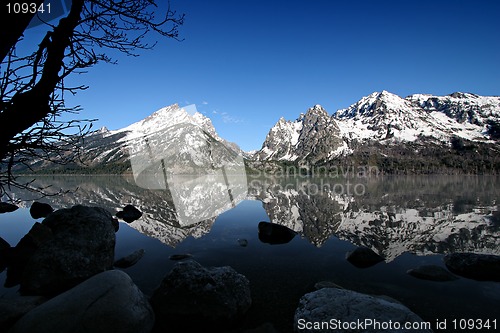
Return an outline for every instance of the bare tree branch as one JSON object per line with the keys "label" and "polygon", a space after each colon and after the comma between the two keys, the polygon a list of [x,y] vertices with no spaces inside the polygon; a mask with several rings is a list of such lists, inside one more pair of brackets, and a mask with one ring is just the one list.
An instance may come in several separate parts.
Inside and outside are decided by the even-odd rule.
{"label": "bare tree branch", "polygon": [[[47,30],[32,53],[18,56],[17,43],[22,39],[22,35],[34,15],[23,17],[21,22],[7,24],[2,13],[0,21],[0,195],[5,194],[4,185],[11,186],[16,182],[12,172],[16,165],[28,165],[29,159],[54,160],[62,164],[71,162],[67,152],[80,148],[82,138],[90,129],[91,120],[63,122],[58,120],[63,113],[77,112],[79,107],[66,107],[64,100],[65,93],[75,94],[88,87],[84,84],[72,87],[65,86],[64,80],[72,74],[83,73],[99,62],[116,63],[109,55],[109,50],[117,50],[126,55],[137,56],[137,51],[151,49],[156,43],[151,45],[145,42],[145,37],[153,32],[163,38],[179,40],[178,27],[183,24],[184,15],[179,15],[168,6],[164,15],[158,19],[156,15],[158,8],[154,0],[72,0],[68,14],[53,25],[46,23]],[[43,4],[43,0],[35,1]]]}

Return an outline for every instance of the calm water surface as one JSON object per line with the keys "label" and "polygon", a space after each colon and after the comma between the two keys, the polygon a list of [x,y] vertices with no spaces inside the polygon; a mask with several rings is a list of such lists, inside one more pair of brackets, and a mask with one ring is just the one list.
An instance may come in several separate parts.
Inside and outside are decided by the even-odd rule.
{"label": "calm water surface", "polygon": [[[443,265],[442,258],[444,254],[456,252],[474,252],[500,255],[500,215],[498,209],[500,194],[500,179],[495,177],[435,176],[332,179],[301,177],[248,177],[244,195],[235,195],[228,204],[218,197],[198,195],[184,198],[205,220],[187,223],[179,219],[170,191],[148,190],[137,187],[132,180],[117,176],[66,177],[38,177],[39,185],[52,185],[53,190],[60,188],[75,191],[64,195],[42,199],[57,209],[78,204],[102,206],[114,213],[125,204],[133,204],[145,213],[142,218],[130,224],[121,223],[117,234],[116,257],[121,257],[141,248],[146,250],[145,256],[134,266],[125,270],[146,294],[151,294],[175,263],[168,258],[173,254],[189,254],[204,266],[231,266],[251,281],[253,305],[247,316],[245,326],[252,327],[270,321],[280,332],[292,331],[294,311],[301,296],[313,290],[316,282],[327,280],[356,291],[372,294],[390,296],[400,301],[427,321],[482,318],[500,321],[500,283],[476,281],[464,278],[445,283],[420,280],[408,275],[406,270],[425,264]],[[0,236],[14,246],[35,222],[25,208],[15,212],[0,215]],[[289,243],[271,245],[259,241],[257,225],[261,221],[268,221],[286,226],[298,233]],[[360,245],[368,246],[387,260],[367,269],[356,268],[345,260],[346,253]],[[14,297],[17,292],[16,288],[2,288],[0,292],[1,297]],[[208,205],[218,207],[214,216],[204,209]],[[239,246],[239,238],[249,241],[246,247]],[[27,193],[15,193],[18,198],[28,198]],[[0,276],[1,281],[6,280],[4,271]]]}

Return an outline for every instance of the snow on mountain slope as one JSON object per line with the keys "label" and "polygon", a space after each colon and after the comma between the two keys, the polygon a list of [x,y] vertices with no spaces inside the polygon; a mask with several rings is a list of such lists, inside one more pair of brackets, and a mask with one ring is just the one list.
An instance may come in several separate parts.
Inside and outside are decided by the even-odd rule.
{"label": "snow on mountain slope", "polygon": [[368,96],[364,97],[359,101],[346,109],[337,111],[334,117],[338,122],[343,137],[349,140],[357,139],[358,140],[396,140],[413,141],[417,139],[420,134],[432,135],[434,129],[428,118],[423,110],[413,107],[410,102],[403,99],[396,95],[384,91],[379,93],[375,92]]}
{"label": "snow on mountain slope", "polygon": [[255,155],[257,160],[284,160],[293,161],[306,158],[313,162],[330,158],[333,150],[333,152],[344,146],[344,142],[339,136],[340,131],[334,119],[318,104],[307,110],[306,114],[301,114],[299,118],[293,122],[287,121],[282,117],[269,132],[264,142],[261,150]]}
{"label": "snow on mountain slope", "polygon": [[119,130],[114,131],[110,131],[110,134],[122,133],[124,132],[128,134],[121,140],[123,141],[130,140],[144,135],[145,134],[149,134],[163,130],[166,126],[171,127],[176,125],[185,123],[197,125],[218,141],[223,141],[216,132],[211,120],[200,113],[196,111],[192,115],[188,112],[190,108],[180,108],[177,103],[169,106],[163,107],[144,119]]}
{"label": "snow on mountain slope", "polygon": [[[345,109],[338,110],[333,116],[329,117],[326,111],[319,106],[312,107],[306,115],[302,115],[294,122],[287,121],[283,118],[271,129],[261,149],[254,157],[258,160],[280,160],[297,161],[308,159],[312,152],[321,151],[321,159],[327,160],[352,153],[355,147],[365,143],[376,142],[386,145],[395,145],[406,142],[429,142],[448,147],[453,137],[457,137],[472,141],[494,143],[494,139],[489,131],[492,122],[499,124],[500,118],[500,97],[488,97],[465,93],[455,93],[445,96],[417,94],[403,98],[386,91],[372,93]],[[311,122],[309,113],[319,115]]]}
{"label": "snow on mountain slope", "polygon": [[474,94],[457,92],[450,95],[444,96],[435,96],[423,94],[417,94],[411,95],[405,98],[414,104],[429,112],[438,111],[444,113],[449,117],[455,119],[460,123],[468,122],[472,124],[483,125],[489,120],[499,119],[500,115],[500,97],[492,96],[481,96]]}
{"label": "snow on mountain slope", "polygon": [[[340,110],[334,116],[337,120],[343,136],[349,139],[365,140],[414,141],[425,137],[447,143],[453,135],[472,141],[483,141],[489,139],[486,134],[486,117],[498,118],[500,111],[500,99],[496,97],[480,97],[476,95],[457,93],[447,96],[438,97],[429,95],[412,95],[404,99],[386,91],[373,93],[346,109]],[[465,117],[466,113],[471,116]]]}
{"label": "snow on mountain slope", "polygon": [[292,122],[288,120],[287,122],[282,116],[275,125],[271,129],[267,136],[262,149],[259,153],[260,159],[283,159],[293,161],[299,157],[294,153],[294,148],[297,144],[303,124],[300,118]]}
{"label": "snow on mountain slope", "polygon": [[[129,158],[130,148],[139,144],[145,138],[154,138],[154,148],[164,150],[178,148],[183,152],[188,153],[191,148],[195,148],[212,140],[216,141],[220,147],[224,147],[238,155],[242,155],[242,151],[236,144],[226,141],[218,135],[210,119],[195,111],[193,107],[180,108],[177,103],[160,109],[144,119],[121,129],[110,131],[106,129],[98,130],[86,138],[85,152],[91,164],[122,161]],[[169,137],[183,138],[193,145],[183,146],[178,142],[173,142]],[[193,153],[193,158],[198,154]]]}

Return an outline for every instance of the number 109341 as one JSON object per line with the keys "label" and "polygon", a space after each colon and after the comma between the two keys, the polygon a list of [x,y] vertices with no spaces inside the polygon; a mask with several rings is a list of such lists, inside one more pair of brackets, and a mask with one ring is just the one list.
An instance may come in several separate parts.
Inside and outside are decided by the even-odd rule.
{"label": "number 109341", "polygon": [[7,3],[6,5],[8,14],[27,14],[46,13],[51,14],[51,6],[50,2],[38,4],[36,3],[30,3],[26,2],[22,3],[15,2],[13,3]]}

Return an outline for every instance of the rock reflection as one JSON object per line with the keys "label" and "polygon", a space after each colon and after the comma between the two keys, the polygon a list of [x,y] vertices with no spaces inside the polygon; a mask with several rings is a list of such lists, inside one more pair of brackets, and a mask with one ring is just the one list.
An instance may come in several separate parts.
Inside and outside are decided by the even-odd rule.
{"label": "rock reflection", "polygon": [[259,222],[258,227],[258,232],[259,240],[264,243],[267,243],[272,245],[289,243],[296,235],[294,231],[285,226],[277,224],[267,222]]}

